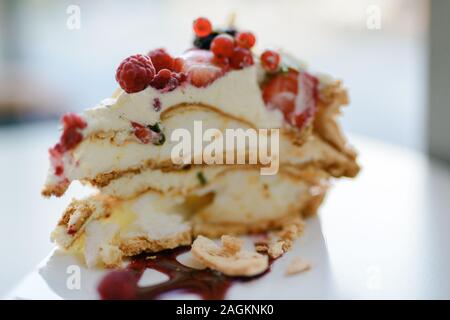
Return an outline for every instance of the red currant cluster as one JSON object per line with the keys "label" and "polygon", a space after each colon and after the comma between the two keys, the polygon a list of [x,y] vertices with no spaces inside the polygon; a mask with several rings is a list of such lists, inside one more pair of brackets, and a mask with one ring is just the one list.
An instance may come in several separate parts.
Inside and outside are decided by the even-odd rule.
{"label": "red currant cluster", "polygon": [[[252,32],[238,32],[234,29],[220,30],[213,30],[211,23],[208,19],[201,17],[194,21],[193,26],[196,37],[194,44],[199,50],[188,52],[181,57],[174,58],[163,49],[156,49],[151,51],[146,55],[137,55],[131,56],[122,61],[116,72],[116,79],[123,90],[129,93],[139,92],[150,86],[163,92],[171,91],[187,81],[197,87],[205,87],[230,70],[238,70],[254,64],[251,48],[255,45],[256,39]],[[280,60],[279,54],[268,49],[260,56],[261,64],[265,70],[272,73],[279,70]]]}
{"label": "red currant cluster", "polygon": [[[211,23],[207,18],[200,17],[194,21],[193,26],[194,31],[197,37],[203,38],[211,41],[209,46],[211,51],[214,55],[214,63],[224,69],[232,68],[233,69],[242,69],[253,64],[253,57],[250,49],[254,46],[256,39],[252,32],[239,32],[229,31],[220,33],[218,32],[213,32]],[[214,36],[212,40],[208,39],[212,35]]]}
{"label": "red currant cluster", "polygon": [[[193,26],[194,31],[199,40],[204,39],[204,41],[197,41],[201,49],[207,41],[206,47],[214,53],[217,64],[222,67],[228,65],[234,69],[240,69],[253,64],[253,58],[250,50],[255,44],[256,38],[252,32],[237,32],[233,30],[226,30],[221,33],[217,31],[213,31],[211,22],[207,18],[201,17],[194,21]],[[278,70],[280,63],[280,55],[276,52],[271,50],[267,50],[262,53],[260,58],[263,68],[269,72],[274,72]]]}

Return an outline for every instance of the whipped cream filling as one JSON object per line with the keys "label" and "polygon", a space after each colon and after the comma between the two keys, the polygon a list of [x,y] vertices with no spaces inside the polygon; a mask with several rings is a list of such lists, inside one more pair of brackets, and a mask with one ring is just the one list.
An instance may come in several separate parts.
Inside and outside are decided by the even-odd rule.
{"label": "whipped cream filling", "polygon": [[[83,117],[88,125],[83,131],[84,136],[103,131],[112,131],[129,130],[131,126],[131,121],[146,125],[158,123],[161,113],[173,106],[185,103],[197,103],[212,106],[227,114],[246,120],[259,128],[280,128],[283,124],[283,116],[279,110],[269,110],[265,107],[257,80],[257,66],[252,66],[240,70],[230,71],[205,88],[198,88],[188,83],[169,92],[162,92],[150,86],[140,92],[131,94],[121,91],[117,98],[110,98],[105,100],[99,105],[84,112]],[[155,102],[160,106],[155,108]]]}

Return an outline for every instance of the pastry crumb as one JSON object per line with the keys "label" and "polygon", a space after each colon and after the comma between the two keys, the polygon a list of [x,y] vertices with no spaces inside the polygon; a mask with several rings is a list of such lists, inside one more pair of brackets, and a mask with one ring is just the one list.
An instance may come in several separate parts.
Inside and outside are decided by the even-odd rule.
{"label": "pastry crumb", "polygon": [[283,241],[277,241],[269,244],[267,252],[270,257],[274,259],[278,258],[279,257],[284,254],[285,250],[284,251],[284,246],[285,242]]}
{"label": "pastry crumb", "polygon": [[256,251],[260,253],[266,253],[270,257],[274,259],[278,258],[286,252],[291,249],[294,240],[298,238],[301,234],[303,232],[304,226],[303,220],[301,218],[297,218],[290,221],[290,223],[285,225],[282,229],[274,234],[269,240],[259,241],[254,244]]}
{"label": "pastry crumb", "polygon": [[269,267],[268,256],[255,252],[245,250],[242,248],[243,244],[242,240],[238,238],[226,235],[221,237],[222,247],[218,246],[215,242],[210,239],[200,235],[195,240],[192,245],[191,252],[193,256],[208,268],[219,271],[228,276],[255,276],[265,271]]}
{"label": "pastry crumb", "polygon": [[287,267],[285,273],[288,276],[298,274],[307,271],[311,269],[311,264],[300,257],[296,257],[291,260],[291,261]]}

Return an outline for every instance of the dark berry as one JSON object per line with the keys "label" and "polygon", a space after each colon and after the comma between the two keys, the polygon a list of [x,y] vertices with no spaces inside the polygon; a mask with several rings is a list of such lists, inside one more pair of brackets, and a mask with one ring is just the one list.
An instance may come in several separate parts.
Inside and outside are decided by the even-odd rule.
{"label": "dark berry", "polygon": [[116,79],[120,86],[124,90],[128,93],[133,93],[141,91],[145,89],[149,84],[152,80],[155,75],[155,69],[149,57],[141,54],[136,54],[138,55],[131,56],[122,61],[118,68],[116,72]]}
{"label": "dark berry", "polygon": [[237,35],[237,30],[233,28],[229,28],[222,30],[219,32],[229,34],[230,36],[235,37],[236,33]]}
{"label": "dark berry", "polygon": [[212,31],[212,27],[211,23],[208,19],[203,17],[200,17],[193,21],[193,27],[195,34],[199,37],[204,37],[208,36],[211,32]]}
{"label": "dark berry", "polygon": [[196,37],[194,40],[194,47],[199,48],[197,49],[209,50],[211,45],[212,40],[220,33],[213,31],[208,36],[204,37]]}

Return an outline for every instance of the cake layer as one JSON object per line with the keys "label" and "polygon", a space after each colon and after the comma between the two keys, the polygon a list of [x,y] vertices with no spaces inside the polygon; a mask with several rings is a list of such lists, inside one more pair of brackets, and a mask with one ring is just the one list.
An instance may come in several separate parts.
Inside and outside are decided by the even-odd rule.
{"label": "cake layer", "polygon": [[81,250],[89,266],[101,265],[112,266],[119,264],[122,257],[134,255],[144,251],[154,252],[191,243],[191,237],[200,234],[208,236],[218,236],[224,234],[244,234],[250,232],[260,232],[282,227],[291,218],[314,213],[325,194],[328,184],[329,174],[317,168],[284,168],[275,176],[261,176],[258,169],[253,167],[235,167],[226,169],[213,180],[183,196],[167,196],[155,191],[148,191],[135,198],[121,201],[105,196],[93,196],[84,200],[75,201],[69,206],[52,235],[53,240],[62,247],[72,250]]}
{"label": "cake layer", "polygon": [[[170,170],[156,169],[148,167],[136,170],[121,172],[113,172],[115,174],[98,177],[92,183],[98,187],[102,194],[113,196],[113,197],[123,199],[131,198],[144,192],[150,190],[161,192],[169,196],[185,195],[197,189],[202,188],[203,183],[213,183],[219,177],[237,169],[241,165],[226,165],[218,166],[199,165],[179,170]],[[286,156],[282,158],[289,161],[281,163],[280,171],[287,167],[306,168],[311,166],[322,170],[335,177],[348,176],[352,176],[359,170],[355,162],[329,145],[316,135],[311,135],[303,145],[299,147],[289,143],[282,144],[282,153]],[[285,157],[289,154],[289,158]],[[203,176],[203,182],[201,176]]]}
{"label": "cake layer", "polygon": [[[174,147],[179,144],[179,140],[172,140],[171,137],[175,130],[184,129],[191,133],[195,132],[196,122],[201,121],[202,131],[205,132],[209,129],[217,129],[219,134],[225,135],[225,129],[254,129],[259,127],[243,118],[239,118],[224,112],[215,107],[201,104],[183,104],[170,107],[160,113],[159,124],[166,141],[161,145],[143,143],[138,139],[128,123],[128,127],[116,131],[113,126],[106,131],[98,131],[87,136],[83,140],[75,149],[64,154],[63,158],[64,174],[64,183],[50,171],[43,193],[48,196],[52,194],[61,195],[72,181],[77,180],[90,183],[99,188],[107,186],[110,181],[127,174],[137,174],[147,169],[176,170],[183,166],[174,163],[171,157]],[[347,102],[345,90],[341,88],[338,82],[327,85],[323,84],[318,106],[318,113],[312,129],[315,133],[312,138],[310,134],[311,129],[300,132],[285,125],[281,127],[279,137],[279,165],[303,165],[313,162],[321,162],[334,176],[355,176],[359,169],[354,160],[356,155],[346,142],[335,119],[340,107]],[[187,157],[192,160],[199,155],[193,149],[191,155]],[[202,142],[204,147],[211,142]],[[117,188],[114,194],[118,197]],[[235,152],[238,146],[234,144]]]}

